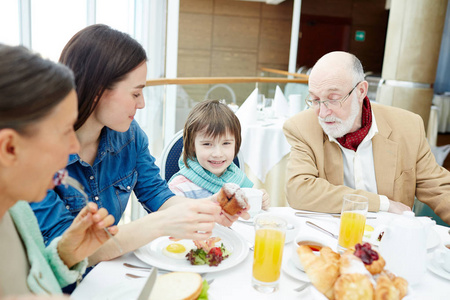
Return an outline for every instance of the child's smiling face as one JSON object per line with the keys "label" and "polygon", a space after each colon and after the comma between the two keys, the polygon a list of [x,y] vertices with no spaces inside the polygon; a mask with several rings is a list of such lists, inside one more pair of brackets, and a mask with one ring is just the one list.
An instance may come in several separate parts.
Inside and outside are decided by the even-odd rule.
{"label": "child's smiling face", "polygon": [[202,167],[219,177],[224,173],[227,168],[232,162],[235,156],[235,138],[229,131],[224,135],[219,136],[215,138],[207,135],[205,130],[203,130],[197,134],[195,138],[195,152],[197,160]]}

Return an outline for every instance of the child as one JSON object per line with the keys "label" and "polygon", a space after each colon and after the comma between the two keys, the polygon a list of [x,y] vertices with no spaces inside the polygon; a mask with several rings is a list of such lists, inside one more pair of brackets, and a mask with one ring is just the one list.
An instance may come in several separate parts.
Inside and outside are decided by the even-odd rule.
{"label": "child", "polygon": [[[179,161],[180,171],[173,175],[169,182],[169,188],[177,195],[193,198],[201,198],[208,197],[218,192],[225,183],[233,182],[242,187],[253,187],[253,183],[248,179],[244,172],[235,165],[233,161],[239,151],[241,143],[241,127],[238,119],[230,108],[216,100],[207,100],[196,105],[189,114],[184,127],[183,140],[184,146],[183,153]],[[269,195],[263,189],[263,209],[267,209],[270,204]]]}

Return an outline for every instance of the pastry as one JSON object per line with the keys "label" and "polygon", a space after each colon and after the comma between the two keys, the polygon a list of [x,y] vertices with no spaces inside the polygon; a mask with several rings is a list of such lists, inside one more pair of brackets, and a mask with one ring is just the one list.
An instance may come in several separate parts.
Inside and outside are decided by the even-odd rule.
{"label": "pastry", "polygon": [[364,264],[366,268],[372,275],[379,274],[383,269],[385,265],[385,261],[381,255],[376,251],[372,249],[370,243],[364,243],[363,245],[359,244],[356,244],[355,247],[354,255],[360,258]]}
{"label": "pastry", "polygon": [[383,274],[379,276],[377,280],[377,284],[375,290],[375,300],[394,300],[401,299],[400,294],[398,290],[395,286],[394,284],[389,277]]}
{"label": "pastry", "polygon": [[343,299],[348,300],[366,300],[364,299],[372,300],[374,292],[373,287],[368,277],[365,275],[357,273],[351,274],[345,274],[340,276],[337,280],[334,287],[335,300]]}
{"label": "pastry", "polygon": [[[329,299],[334,299],[334,285],[339,275],[339,263],[335,261],[331,254],[332,250],[324,246],[320,252],[320,257],[314,254],[310,247],[302,245],[296,249],[304,269],[312,283],[318,291],[325,295]],[[330,250],[323,250],[327,248]]]}
{"label": "pastry", "polygon": [[401,299],[407,295],[408,291],[408,283],[404,278],[400,277],[395,277],[393,280],[394,285],[397,289],[399,292],[400,299]]}
{"label": "pastry", "polygon": [[220,205],[225,212],[231,215],[234,215],[239,212],[243,210],[248,207],[248,202],[244,192],[240,188],[237,184],[231,183],[225,183],[222,187],[217,196],[217,200]]}
{"label": "pastry", "polygon": [[371,275],[369,271],[365,268],[364,264],[359,258],[354,255],[353,254],[351,250],[348,250],[341,255],[340,262],[340,273],[343,274],[351,274],[355,273],[362,274],[368,277],[369,278],[371,278]]}

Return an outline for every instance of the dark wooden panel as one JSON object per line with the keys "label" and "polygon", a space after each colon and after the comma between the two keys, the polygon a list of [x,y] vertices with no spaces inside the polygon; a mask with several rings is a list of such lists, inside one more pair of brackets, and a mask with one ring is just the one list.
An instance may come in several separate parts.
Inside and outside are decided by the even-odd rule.
{"label": "dark wooden panel", "polygon": [[353,0],[302,0],[301,14],[317,15],[335,17],[352,18],[352,6]]}
{"label": "dark wooden panel", "polygon": [[179,48],[184,49],[211,49],[212,39],[212,15],[197,14],[187,13],[180,13],[179,24]]}
{"label": "dark wooden panel", "polygon": [[385,0],[353,0],[353,7],[352,14],[353,24],[362,25],[376,26],[387,27],[387,23],[389,14],[389,11],[385,9]]}
{"label": "dark wooden panel", "polygon": [[199,13],[208,14],[212,14],[213,10],[213,1],[209,0],[180,0],[180,13],[182,12]]}
{"label": "dark wooden panel", "polygon": [[261,3],[255,2],[239,1],[231,0],[214,0],[214,14],[217,15],[238,16],[251,17],[260,17],[261,11]]}
{"label": "dark wooden panel", "polygon": [[[358,57],[361,61],[363,65],[365,71],[371,71],[375,73],[381,73],[383,63],[384,53],[386,34],[386,28],[382,28],[371,26],[367,26],[353,25],[351,32],[350,47],[349,51]],[[357,30],[365,31],[365,41],[361,42],[355,40],[355,34]]]}
{"label": "dark wooden panel", "polygon": [[312,67],[319,58],[332,51],[349,51],[350,36],[351,28],[351,19],[347,18],[341,18],[324,16],[306,15],[302,15],[300,25],[301,37],[299,40],[299,48],[297,56],[297,66],[303,66]]}
{"label": "dark wooden panel", "polygon": [[256,50],[258,46],[260,18],[239,17],[225,16],[214,16],[213,47],[226,47],[240,49],[249,49]]}

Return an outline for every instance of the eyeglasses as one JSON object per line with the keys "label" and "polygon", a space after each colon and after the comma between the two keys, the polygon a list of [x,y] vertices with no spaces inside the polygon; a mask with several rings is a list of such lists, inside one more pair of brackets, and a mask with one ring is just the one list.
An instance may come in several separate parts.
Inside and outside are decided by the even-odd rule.
{"label": "eyeglasses", "polygon": [[361,82],[361,81],[356,84],[348,94],[341,99],[339,100],[325,100],[321,101],[318,99],[311,99],[311,95],[309,93],[305,100],[307,105],[311,108],[315,109],[319,108],[322,103],[328,108],[334,109],[342,107],[342,103],[345,102],[355,89]]}

